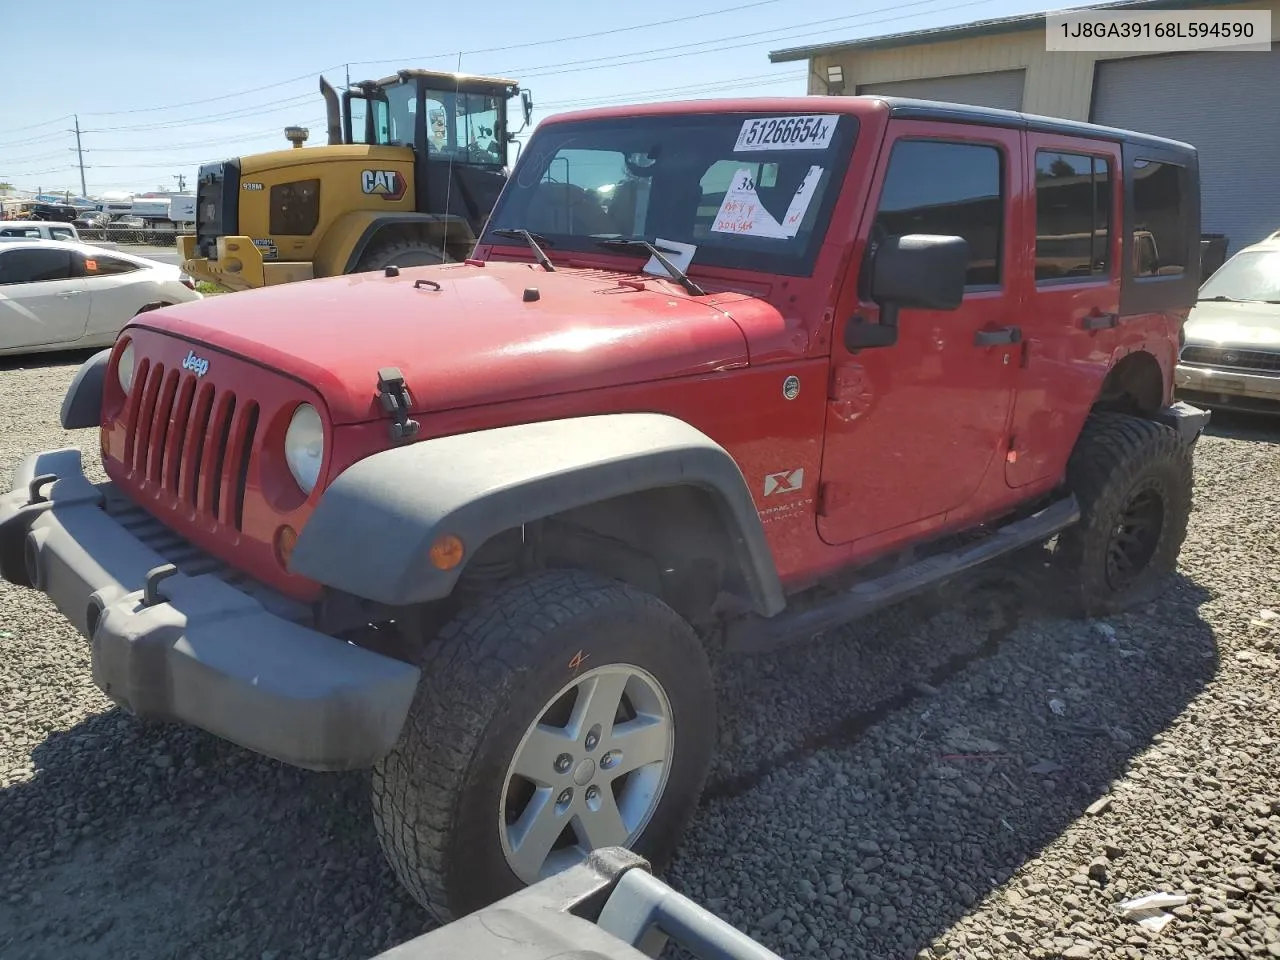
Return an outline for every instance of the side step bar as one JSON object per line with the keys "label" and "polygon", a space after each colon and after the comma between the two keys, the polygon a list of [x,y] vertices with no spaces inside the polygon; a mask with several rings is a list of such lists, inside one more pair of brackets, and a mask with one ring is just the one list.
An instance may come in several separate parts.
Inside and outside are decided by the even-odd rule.
{"label": "side step bar", "polygon": [[799,641],[871,613],[1011,552],[1047,540],[1058,532],[1078,522],[1081,514],[1078,503],[1073,493],[1027,517],[1010,523],[978,542],[951,552],[930,557],[872,580],[864,581],[820,604],[792,612],[784,611],[771,618],[751,615],[727,625],[725,653],[740,655],[763,653]]}

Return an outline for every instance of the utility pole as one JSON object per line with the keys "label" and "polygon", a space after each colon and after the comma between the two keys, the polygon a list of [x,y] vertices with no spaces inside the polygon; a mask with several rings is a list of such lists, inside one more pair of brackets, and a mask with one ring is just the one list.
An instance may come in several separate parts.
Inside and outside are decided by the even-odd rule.
{"label": "utility pole", "polygon": [[351,84],[350,77],[349,64],[345,65],[346,81],[346,86],[349,90]]}
{"label": "utility pole", "polygon": [[185,190],[185,175],[181,173],[173,176],[178,182],[178,188],[179,194]]}
{"label": "utility pole", "polygon": [[87,188],[85,178],[82,148],[81,143],[81,133],[78,122],[78,115],[75,115],[75,127],[74,132],[76,137],[78,160],[82,191],[81,196],[87,196]]}

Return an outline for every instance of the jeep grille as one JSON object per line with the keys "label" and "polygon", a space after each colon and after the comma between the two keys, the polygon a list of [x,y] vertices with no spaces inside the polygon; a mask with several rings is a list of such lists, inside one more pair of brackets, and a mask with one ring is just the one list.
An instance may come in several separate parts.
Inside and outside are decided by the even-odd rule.
{"label": "jeep grille", "polygon": [[245,488],[259,415],[258,404],[199,380],[196,374],[144,359],[139,364],[127,411],[123,461],[132,485],[138,493],[166,496],[178,507],[218,527],[242,530]]}

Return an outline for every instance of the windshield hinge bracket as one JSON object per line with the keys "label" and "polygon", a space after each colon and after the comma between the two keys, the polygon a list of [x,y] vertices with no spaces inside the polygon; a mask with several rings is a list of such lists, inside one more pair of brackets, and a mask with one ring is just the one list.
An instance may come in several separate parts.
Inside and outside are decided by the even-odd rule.
{"label": "windshield hinge bracket", "polygon": [[408,416],[413,400],[402,373],[398,367],[389,367],[378,370],[378,395],[383,411],[392,416],[394,422],[390,426],[390,435],[393,442],[402,442],[413,439],[420,430],[420,423]]}

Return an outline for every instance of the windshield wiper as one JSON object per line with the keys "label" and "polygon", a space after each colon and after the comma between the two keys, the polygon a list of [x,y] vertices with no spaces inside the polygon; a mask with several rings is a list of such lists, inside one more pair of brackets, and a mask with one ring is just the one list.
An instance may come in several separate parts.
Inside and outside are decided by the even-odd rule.
{"label": "windshield wiper", "polygon": [[597,245],[605,248],[632,249],[638,247],[643,248],[653,255],[673,279],[677,280],[691,295],[700,296],[706,295],[706,291],[668,260],[663,254],[680,252],[666,247],[660,248],[642,239],[610,239],[595,241]]}
{"label": "windshield wiper", "polygon": [[524,229],[498,229],[491,231],[496,235],[508,238],[525,240],[539,262],[547,272],[555,272],[556,269],[551,261],[540,245],[554,246],[551,242],[542,236]]}

